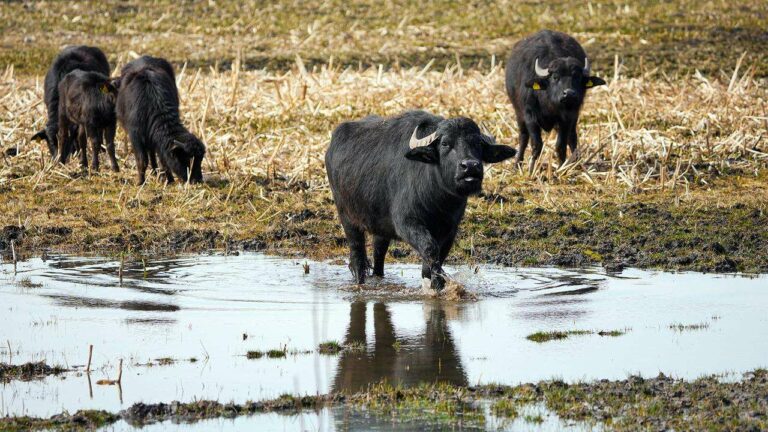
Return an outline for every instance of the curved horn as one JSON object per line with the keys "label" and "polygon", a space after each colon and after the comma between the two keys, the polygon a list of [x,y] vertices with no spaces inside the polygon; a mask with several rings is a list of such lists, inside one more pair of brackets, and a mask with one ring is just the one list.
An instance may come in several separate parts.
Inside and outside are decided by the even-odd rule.
{"label": "curved horn", "polygon": [[590,73],[590,67],[588,57],[585,56],[584,65],[584,70],[583,68],[584,74],[588,76]]}
{"label": "curved horn", "polygon": [[535,70],[536,74],[540,77],[547,77],[549,76],[549,72],[548,68],[542,68],[540,67],[538,62],[538,58],[536,58],[535,63]]}
{"label": "curved horn", "polygon": [[416,138],[417,131],[418,129],[418,125],[414,130],[409,142],[409,146],[412,150],[418,147],[429,146],[437,137],[437,131],[423,138],[419,139]]}

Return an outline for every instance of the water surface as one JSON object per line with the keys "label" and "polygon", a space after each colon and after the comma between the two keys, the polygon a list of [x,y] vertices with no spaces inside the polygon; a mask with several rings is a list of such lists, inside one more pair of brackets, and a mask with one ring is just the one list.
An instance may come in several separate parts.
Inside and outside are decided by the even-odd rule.
{"label": "water surface", "polygon": [[[768,278],[629,270],[619,275],[605,274],[601,269],[505,268],[491,266],[450,268],[479,298],[478,302],[452,303],[427,299],[419,295],[420,274],[418,265],[387,265],[388,276],[360,290],[350,285],[351,277],[345,265],[309,262],[309,275],[303,270],[304,261],[249,254],[234,256],[191,256],[127,263],[121,286],[118,276],[119,262],[111,259],[56,256],[19,263],[16,276],[8,263],[0,266],[0,355],[3,362],[39,361],[71,367],[85,365],[89,345],[94,345],[92,374],[71,373],[38,381],[0,383],[0,414],[45,416],[85,408],[118,411],[140,401],[147,403],[206,399],[240,402],[273,398],[285,393],[314,395],[343,390],[356,391],[383,379],[402,385],[441,381],[461,385],[492,383],[514,384],[556,378],[567,380],[621,379],[632,373],[653,376],[659,373],[690,379],[714,373],[738,379],[740,372],[768,365]],[[533,331],[574,330],[627,330],[622,337],[587,335],[539,344],[525,339]],[[315,350],[320,341],[364,342],[367,351],[334,356],[291,352]],[[285,359],[246,359],[247,351],[285,348],[290,351]],[[125,360],[121,387],[95,385],[98,380],[116,378],[118,359]],[[669,326],[701,324],[700,329],[678,331]],[[172,365],[156,365],[159,358],[178,359]]]}

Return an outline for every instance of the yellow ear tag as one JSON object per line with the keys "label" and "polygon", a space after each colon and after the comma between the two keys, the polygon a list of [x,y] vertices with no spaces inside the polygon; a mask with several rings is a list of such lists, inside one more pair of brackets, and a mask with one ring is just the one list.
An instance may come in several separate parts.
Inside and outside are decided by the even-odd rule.
{"label": "yellow ear tag", "polygon": [[110,93],[109,92],[109,90],[106,84],[102,84],[100,87],[100,91],[104,94]]}
{"label": "yellow ear tag", "polygon": [[588,80],[587,84],[586,82],[586,87],[589,88],[590,88],[594,86],[594,84],[592,80]]}
{"label": "yellow ear tag", "polygon": [[541,87],[539,83],[538,82],[534,82],[532,87],[534,91],[535,90],[541,90]]}

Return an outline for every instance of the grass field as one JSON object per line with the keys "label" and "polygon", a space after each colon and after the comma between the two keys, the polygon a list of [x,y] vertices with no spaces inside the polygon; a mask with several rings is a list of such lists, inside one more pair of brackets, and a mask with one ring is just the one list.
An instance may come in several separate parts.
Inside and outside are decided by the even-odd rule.
{"label": "grass field", "polygon": [[[0,64],[2,68],[0,108],[0,218],[5,226],[0,248],[6,250],[14,237],[24,253],[36,253],[47,247],[72,251],[159,253],[216,248],[266,249],[324,258],[345,255],[345,246],[329,193],[322,160],[333,127],[341,121],[374,113],[388,115],[419,107],[444,116],[470,116],[501,141],[516,146],[517,130],[503,84],[503,61],[514,41],[543,26],[568,31],[583,42],[597,73],[610,83],[589,95],[580,123],[581,161],[559,169],[555,166],[551,135],[535,175],[525,175],[509,161],[490,168],[483,197],[472,200],[453,259],[522,264],[581,265],[595,263],[724,271],[768,271],[768,232],[766,172],[768,161],[768,61],[765,50],[768,13],[759,2],[546,2],[474,2],[463,6],[449,2],[293,2],[265,5],[260,2],[83,2],[3,3],[0,7]],[[51,59],[63,45],[82,43],[102,46],[116,69],[137,54],[165,55],[176,65],[185,123],[207,143],[206,185],[164,185],[154,179],[143,187],[133,186],[134,164],[124,133],[117,136],[121,173],[82,173],[77,165],[51,166],[42,145],[27,139],[46,122],[41,80]],[[18,149],[19,156],[6,156],[10,148]]]}

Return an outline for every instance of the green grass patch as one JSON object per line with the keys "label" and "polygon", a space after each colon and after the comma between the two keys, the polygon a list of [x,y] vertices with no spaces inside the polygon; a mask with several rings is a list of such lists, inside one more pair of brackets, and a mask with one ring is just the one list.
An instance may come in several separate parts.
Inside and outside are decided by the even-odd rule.
{"label": "green grass patch", "polygon": [[538,343],[542,343],[557,340],[561,340],[569,338],[570,336],[597,335],[605,337],[616,337],[624,335],[629,329],[622,330],[602,330],[598,331],[590,330],[578,330],[556,331],[541,331],[528,335],[525,339]]}

